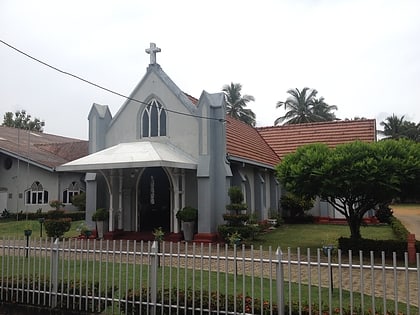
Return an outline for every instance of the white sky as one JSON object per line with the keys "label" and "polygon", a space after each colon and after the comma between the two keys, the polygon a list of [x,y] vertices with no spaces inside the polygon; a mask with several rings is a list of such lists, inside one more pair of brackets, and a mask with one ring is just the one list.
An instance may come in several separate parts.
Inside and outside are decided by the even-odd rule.
{"label": "white sky", "polygon": [[[191,0],[115,1],[100,0],[44,1],[0,0],[0,39],[45,62],[128,96],[142,78],[149,63],[149,57],[144,50],[154,41],[163,51],[157,55],[157,61],[163,69],[183,91],[198,98],[203,90],[211,93],[220,92],[223,85],[231,82],[243,84],[242,93],[253,95],[256,100],[248,106],[257,114],[257,126],[272,125],[274,120],[285,113],[283,108],[276,109],[276,101],[284,101],[290,88],[315,87],[328,104],[338,106],[337,117],[344,119],[356,117],[376,118],[378,123],[394,113],[414,122],[420,122],[420,1],[393,0],[329,1],[318,0],[262,1]],[[114,116],[123,103],[124,99],[54,71],[25,57],[0,43],[0,115],[1,121],[5,112],[26,109],[28,113],[46,122],[45,132],[87,140],[88,123],[87,118],[92,103],[107,104]]]}

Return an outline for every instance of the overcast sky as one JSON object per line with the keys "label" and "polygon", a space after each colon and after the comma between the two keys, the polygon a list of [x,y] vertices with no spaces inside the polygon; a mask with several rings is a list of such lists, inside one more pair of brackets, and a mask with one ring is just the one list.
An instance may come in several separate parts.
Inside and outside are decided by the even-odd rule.
{"label": "overcast sky", "polygon": [[[198,98],[203,90],[211,93],[220,92],[223,85],[231,82],[243,84],[242,93],[255,96],[255,101],[248,106],[256,113],[258,126],[272,125],[275,119],[285,113],[283,108],[276,109],[276,103],[287,98],[289,88],[315,87],[328,104],[339,106],[335,116],[343,119],[356,117],[377,118],[378,123],[394,113],[414,122],[420,122],[420,1],[369,1],[324,1],[320,0],[260,1],[197,1],[172,0],[164,1],[111,1],[101,0],[43,1],[0,0],[0,39],[33,56],[56,67],[128,96],[142,78],[149,63],[149,56],[144,52],[152,41],[163,50],[156,57],[162,68],[183,91]],[[88,139],[88,113],[93,103],[108,105],[113,116],[123,103],[124,99],[52,70],[16,52],[0,42],[0,109],[1,119],[5,112],[26,109],[28,113],[45,121],[45,132],[82,139]]]}

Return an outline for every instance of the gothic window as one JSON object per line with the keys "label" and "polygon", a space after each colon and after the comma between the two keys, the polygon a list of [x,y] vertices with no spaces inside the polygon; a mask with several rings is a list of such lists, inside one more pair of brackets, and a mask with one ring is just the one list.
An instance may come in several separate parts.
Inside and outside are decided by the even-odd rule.
{"label": "gothic window", "polygon": [[143,111],[141,120],[142,124],[142,137],[149,137],[166,136],[166,112],[162,105],[155,99],[152,99]]}
{"label": "gothic window", "polygon": [[28,190],[25,191],[25,203],[28,204],[47,204],[48,202],[48,191],[44,189],[42,185],[39,181],[35,181]]}
{"label": "gothic window", "polygon": [[62,199],[64,204],[71,204],[73,195],[74,196],[80,194],[81,190],[78,183],[74,181],[71,183],[70,183],[69,187],[64,190],[63,193],[63,197]]}

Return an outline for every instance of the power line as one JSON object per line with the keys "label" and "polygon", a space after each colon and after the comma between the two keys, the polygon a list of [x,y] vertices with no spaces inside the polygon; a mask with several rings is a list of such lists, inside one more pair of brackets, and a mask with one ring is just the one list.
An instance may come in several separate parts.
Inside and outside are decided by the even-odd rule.
{"label": "power line", "polygon": [[[66,71],[60,69],[45,62],[41,60],[36,58],[29,54],[0,39],[0,42],[5,45],[19,53],[39,63],[56,71],[74,78],[93,86],[106,91],[113,94],[132,101],[142,104],[147,105],[151,105],[147,103],[120,93],[105,87],[76,75]],[[225,122],[225,120],[216,118],[208,117],[185,113],[172,110],[165,108],[166,111],[176,114],[203,119],[214,120],[222,122]]]}

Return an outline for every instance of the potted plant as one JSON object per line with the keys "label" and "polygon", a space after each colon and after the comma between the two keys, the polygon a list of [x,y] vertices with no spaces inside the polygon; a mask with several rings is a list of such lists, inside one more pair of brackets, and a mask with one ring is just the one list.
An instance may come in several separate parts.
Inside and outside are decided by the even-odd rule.
{"label": "potted plant", "polygon": [[195,208],[188,206],[187,206],[180,210],[176,213],[176,217],[177,219],[182,221],[182,228],[184,235],[184,240],[187,241],[191,241],[193,240],[193,236],[194,234],[196,221],[198,217],[198,210]]}
{"label": "potted plant", "polygon": [[163,227],[159,227],[155,229],[154,228],[153,234],[155,241],[162,242],[164,239],[164,232],[162,228]]}
{"label": "potted plant", "polygon": [[80,224],[79,224],[77,228],[76,229],[80,234],[80,236],[84,236],[85,238],[89,238],[92,234],[92,229],[84,222]]}
{"label": "potted plant", "polygon": [[104,228],[104,221],[108,220],[109,216],[109,212],[106,209],[102,208],[98,208],[92,216],[92,221],[95,221],[96,223],[97,238],[103,238]]}

